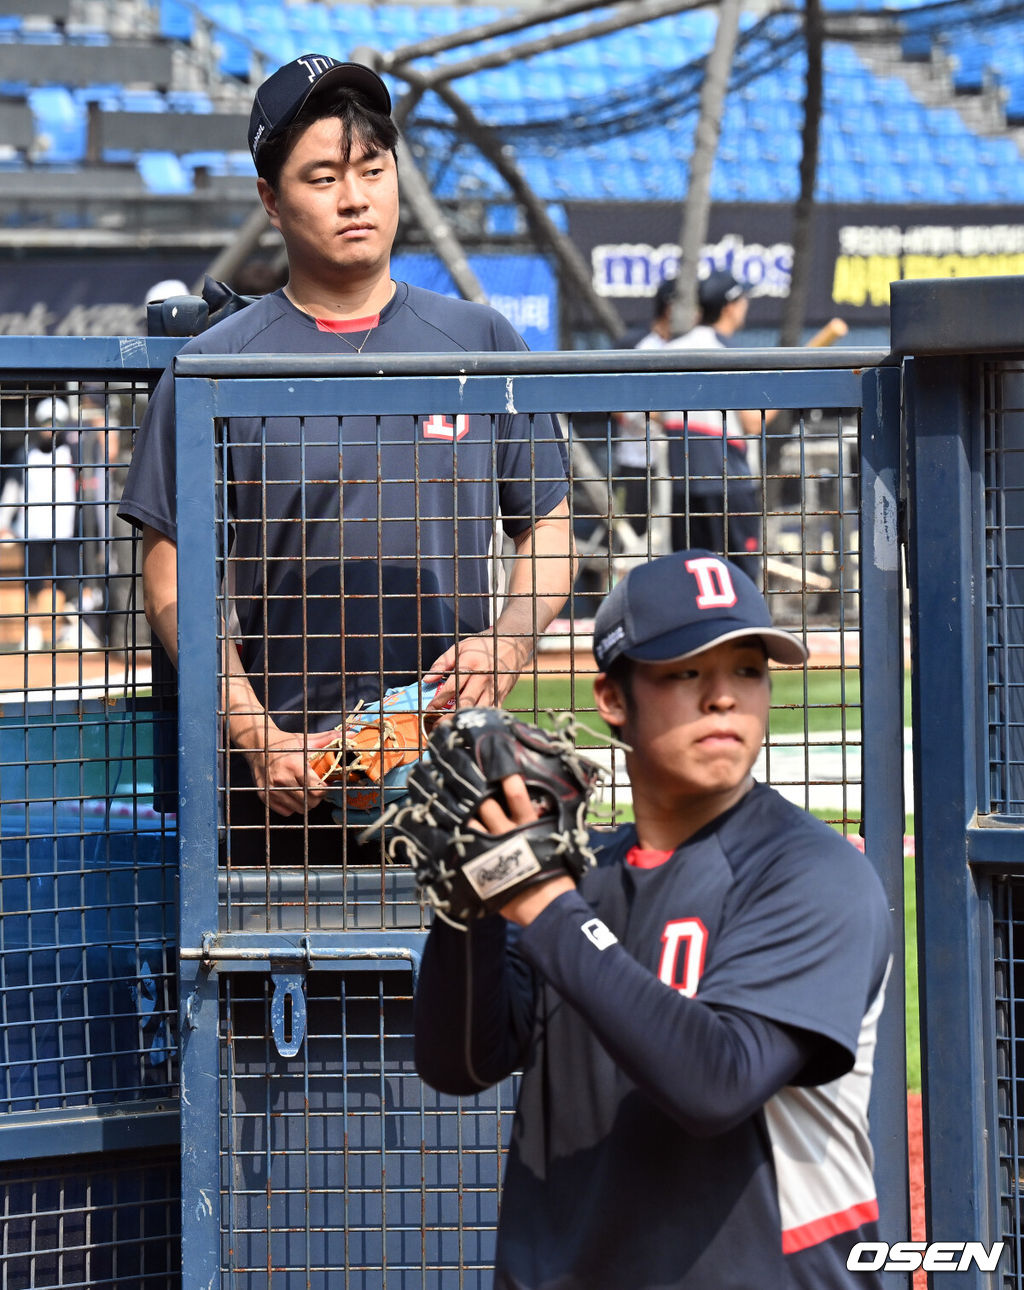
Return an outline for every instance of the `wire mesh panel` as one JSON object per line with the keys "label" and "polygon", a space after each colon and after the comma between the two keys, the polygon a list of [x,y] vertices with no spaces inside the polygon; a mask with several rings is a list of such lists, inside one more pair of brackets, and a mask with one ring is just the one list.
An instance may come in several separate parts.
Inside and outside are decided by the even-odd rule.
{"label": "wire mesh panel", "polygon": [[0,1166],[0,1206],[4,1235],[0,1258],[0,1281],[7,1290],[175,1290],[180,1284],[179,1164],[176,1147],[149,1152],[76,1156],[46,1162],[22,1162]]}
{"label": "wire mesh panel", "polygon": [[1024,372],[1019,366],[987,365],[983,376],[986,521],[986,625],[988,708],[989,812],[1018,818],[1024,811]]}
{"label": "wire mesh panel", "polygon": [[132,531],[114,516],[120,484],[148,387],[144,381],[71,380],[54,383],[5,383],[0,392],[0,476],[0,834],[3,840],[0,873],[0,1107],[18,1112],[170,1095],[175,1085],[173,965],[176,821],[162,796],[174,759],[173,711],[155,686],[138,587],[139,557]]}
{"label": "wire mesh panel", "polygon": [[1007,1289],[1020,1287],[1024,1257],[1022,1218],[1024,1214],[1024,1142],[1021,1113],[1024,1102],[1024,883],[1018,878],[1004,878],[993,881],[997,1103],[999,1178],[999,1237],[1007,1244],[1001,1268],[1001,1285]]}
{"label": "wire mesh panel", "polygon": [[115,516],[134,433],[146,404],[148,382],[95,379],[25,382],[5,381],[0,396],[0,649],[22,661],[6,658],[2,685],[31,688],[122,679],[131,666],[126,649],[137,644],[136,557],[131,529]]}
{"label": "wire mesh panel", "polygon": [[[485,696],[501,695],[518,675],[504,705],[542,722],[555,712],[594,722],[590,628],[599,600],[631,564],[685,544],[705,543],[750,567],[780,623],[806,636],[812,653],[810,683],[780,676],[773,732],[760,772],[798,801],[856,833],[859,819],[859,409],[851,407],[760,409],[760,433],[747,435],[739,455],[721,412],[718,438],[688,428],[666,429],[662,414],[560,410],[548,415],[442,411],[411,416],[326,415],[217,418],[215,430],[219,648],[241,663],[222,692],[218,727],[220,851],[224,872],[221,928],[253,931],[281,926],[283,898],[292,926],[422,926],[414,893],[404,898],[385,862],[383,833],[360,835],[375,816],[365,810],[363,785],[320,792],[275,811],[262,782],[264,745],[315,753],[324,733],[389,690],[452,670],[463,685],[476,638],[489,678]],[[572,480],[566,503],[580,564],[568,600],[550,631],[533,591],[557,580],[566,557],[522,540],[557,504],[564,456]],[[581,733],[582,742],[603,751],[612,772],[607,806],[628,809],[628,789],[605,734]],[[623,425],[642,421],[645,464],[640,474],[622,475]],[[297,885],[281,875],[294,866],[309,875]],[[424,722],[408,758],[418,755],[427,731]],[[521,610],[512,628],[502,616],[510,607]],[[340,736],[339,763],[350,756]]]}
{"label": "wire mesh panel", "polygon": [[[768,596],[776,622],[804,636],[812,653],[809,670],[773,669],[771,737],[755,773],[856,840],[874,826],[865,817],[859,623],[863,612],[862,376],[852,371],[719,372],[631,370],[632,357],[613,371],[546,371],[542,357],[494,358],[495,372],[418,360],[330,361],[249,360],[191,355],[176,363],[179,603],[182,807],[181,1005],[183,1024],[183,1251],[186,1278],[234,1285],[471,1286],[489,1283],[498,1189],[512,1110],[511,1085],[457,1104],[422,1087],[412,1065],[411,972],[428,925],[411,872],[387,857],[385,829],[363,834],[365,803],[342,782],[325,801],[313,776],[283,814],[261,750],[313,755],[346,713],[436,671],[471,672],[460,646],[483,650],[483,674],[507,708],[543,723],[573,717],[580,743],[608,769],[594,822],[630,817],[629,781],[595,710],[590,639],[599,600],[634,562],[697,541],[745,562]],[[876,774],[875,825],[902,839],[902,748],[886,783]],[[565,507],[579,563],[559,594],[566,547],[528,540],[560,506],[567,474]],[[869,526],[869,580],[895,567],[893,531]],[[673,430],[663,408],[720,406],[718,436],[692,429],[688,412]],[[624,473],[620,450],[625,418],[641,426],[642,468]],[[728,409],[761,403],[739,454]],[[539,602],[568,595],[553,623]],[[906,1123],[902,1038],[897,1096]],[[217,1075],[218,1105],[209,1106],[210,1076]]]}
{"label": "wire mesh panel", "polygon": [[407,971],[383,971],[371,964],[363,971],[310,973],[304,992],[304,1041],[295,1055],[281,1056],[272,1040],[274,979],[261,974],[227,974],[221,989],[221,1285],[246,1288],[329,1287],[481,1287],[489,1284],[501,1166],[513,1110],[511,1083],[466,1102],[433,1094],[420,1084],[412,1065],[412,975]]}
{"label": "wire mesh panel", "polygon": [[[1019,825],[1024,809],[1024,375],[1019,365],[987,364],[982,375],[983,434],[986,532],[985,561],[986,592],[984,621],[987,695],[987,801],[983,801],[990,824]],[[999,1178],[999,1235],[1009,1250],[1000,1266],[1002,1286],[1021,1286],[1024,1203],[1024,1158],[1021,1151],[1022,1103],[1021,1065],[1024,1015],[1024,887],[1020,878],[999,874],[993,863],[992,889]],[[1012,856],[1006,851],[1002,868],[1016,869]],[[1021,840],[1016,828],[1012,835],[1019,855]]]}
{"label": "wire mesh panel", "polygon": [[59,363],[60,341],[30,347],[31,366],[14,340],[4,347],[0,399],[0,1161],[3,1226],[0,1279],[5,1287],[110,1287],[161,1290],[180,1284],[179,1155],[177,1145],[176,963],[177,843],[174,791],[176,748],[173,690],[155,669],[141,603],[139,542],[114,513],[153,374],[145,346],[76,340],[71,363]]}

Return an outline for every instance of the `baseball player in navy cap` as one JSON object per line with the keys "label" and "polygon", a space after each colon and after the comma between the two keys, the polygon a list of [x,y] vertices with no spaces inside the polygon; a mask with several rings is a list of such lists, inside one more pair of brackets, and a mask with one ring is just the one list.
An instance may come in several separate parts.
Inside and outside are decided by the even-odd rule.
{"label": "baseball player in navy cap", "polygon": [[[683,419],[665,420],[670,442],[670,472],[675,482],[672,527],[672,547],[705,546],[730,557],[757,581],[760,574],[764,509],[762,471],[757,458],[765,446],[761,441],[764,431],[778,418],[778,408],[732,410],[690,410]],[[746,324],[751,286],[728,269],[713,269],[698,282],[699,323],[689,331],[667,342],[667,347],[713,350],[730,347]],[[847,334],[848,328],[842,320],[834,317],[805,343],[812,347],[829,346]]]}
{"label": "baseball player in navy cap", "polygon": [[[441,683],[432,701],[437,708],[501,703],[573,585],[566,452],[554,418],[516,414],[390,414],[382,385],[380,413],[303,421],[299,417],[235,418],[228,423],[226,452],[232,547],[228,582],[236,588],[234,650],[227,650],[226,725],[232,751],[229,846],[236,863],[276,862],[341,861],[344,853],[322,782],[310,765],[308,752],[332,738],[341,713],[422,680]],[[288,254],[285,286],[228,315],[184,346],[186,352],[332,355],[341,366],[357,354],[518,351],[526,346],[505,318],[490,307],[425,291],[391,277],[391,253],[399,222],[398,133],[386,84],[371,67],[309,52],[273,72],[255,93],[248,130],[258,195]],[[173,658],[177,656],[177,576],[174,382],[169,372],[153,392],[119,510],[143,530],[143,577],[147,618]],[[499,524],[515,546],[505,597],[495,614],[491,554]]]}
{"label": "baseball player in navy cap", "polygon": [[[681,425],[670,426],[670,472],[675,482],[673,505],[672,540],[673,547],[704,546],[729,556],[756,580],[759,576],[763,503],[751,466],[751,451],[763,430],[778,415],[776,409],[752,410],[690,410]],[[746,322],[750,287],[728,270],[714,270],[698,282],[699,323],[691,331],[668,342],[668,348],[719,349],[728,347]]]}
{"label": "baseball player in navy cap", "polygon": [[[596,708],[626,748],[635,821],[589,835],[599,861],[576,886],[566,874],[531,887],[462,932],[438,920],[428,936],[416,998],[416,1064],[427,1083],[450,1094],[476,1093],[521,1067],[523,1076],[503,1188],[494,1285],[502,1290],[709,1290],[754,1286],[783,1290],[860,1290],[881,1284],[874,1275],[846,1268],[854,1244],[876,1238],[877,1205],[867,1118],[875,1037],[891,955],[890,915],[881,884],[868,860],[839,834],[751,776],[767,729],[771,660],[797,667],[807,658],[802,640],[774,625],[760,591],[739,567],[704,549],[689,549],[634,568],[609,594],[595,616]],[[524,822],[491,798],[480,807],[480,825],[495,834]]]}

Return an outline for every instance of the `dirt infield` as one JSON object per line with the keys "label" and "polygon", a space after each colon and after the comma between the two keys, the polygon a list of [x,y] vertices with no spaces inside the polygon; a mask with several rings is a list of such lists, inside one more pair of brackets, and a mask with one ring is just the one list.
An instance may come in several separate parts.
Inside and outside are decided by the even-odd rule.
{"label": "dirt infield", "polygon": [[[35,698],[53,693],[58,697],[71,696],[78,690],[124,689],[126,673],[124,651],[80,651],[73,649],[27,653],[16,650],[0,651],[0,691],[11,702],[18,693],[32,692],[27,697]],[[140,684],[149,674],[149,655],[138,655],[136,662]]]}

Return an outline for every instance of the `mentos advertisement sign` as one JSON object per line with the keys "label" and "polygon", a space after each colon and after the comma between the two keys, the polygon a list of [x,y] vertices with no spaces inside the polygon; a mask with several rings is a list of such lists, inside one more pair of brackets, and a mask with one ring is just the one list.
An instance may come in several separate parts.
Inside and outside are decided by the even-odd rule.
{"label": "mentos advertisement sign", "polygon": [[[927,278],[1024,274],[1024,225],[1019,207],[977,206],[973,207],[822,205],[816,208],[811,238],[801,252],[811,258],[811,270],[805,324],[816,328],[838,314],[852,325],[882,326],[888,322],[889,290],[892,281]],[[679,203],[579,203],[566,204],[570,237],[591,268],[594,291],[614,304],[626,324],[644,327],[649,321],[651,300],[660,282],[678,273],[683,212]],[[791,205],[735,204],[713,207],[697,273],[702,276],[714,269],[727,269],[751,286],[748,326],[773,327],[781,322],[794,264]]]}

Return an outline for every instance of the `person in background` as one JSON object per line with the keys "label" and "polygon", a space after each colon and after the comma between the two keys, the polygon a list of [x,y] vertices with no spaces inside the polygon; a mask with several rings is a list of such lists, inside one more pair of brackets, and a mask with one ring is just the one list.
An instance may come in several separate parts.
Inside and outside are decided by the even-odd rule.
{"label": "person in background", "polygon": [[81,642],[74,623],[68,616],[69,603],[77,604],[81,543],[79,535],[79,503],[74,454],[69,438],[73,436],[71,407],[62,397],[48,397],[37,404],[32,414],[34,429],[27,435],[21,468],[10,473],[0,498],[0,539],[23,542],[27,613],[23,646],[30,651],[74,647]]}
{"label": "person in background", "polygon": [[[232,418],[226,428],[233,544],[229,568],[235,648],[226,651],[225,732],[231,748],[228,834],[231,858],[240,863],[335,863],[355,855],[358,840],[341,836],[308,753],[330,741],[341,713],[419,679],[441,682],[431,704],[439,708],[502,703],[571,590],[574,570],[565,446],[553,418],[509,412],[493,418],[477,415],[344,416],[320,419],[315,434],[298,417]],[[399,222],[397,136],[388,88],[371,68],[307,53],[278,69],[257,90],[248,127],[259,196],[288,253],[285,285],[232,313],[186,344],[186,353],[331,355],[342,365],[356,354],[518,351],[526,346],[504,317],[486,305],[446,298],[392,278],[391,253]],[[143,531],[143,593],[148,622],[176,663],[178,603],[174,380],[168,372],[158,383],[137,439],[119,513]],[[503,600],[491,595],[495,530],[510,537],[515,551]]]}
{"label": "person in background", "polygon": [[[617,514],[625,517],[640,539],[646,534],[652,507],[651,479],[654,451],[651,439],[660,434],[660,427],[667,424],[665,415],[653,414],[649,417],[640,411],[616,414],[617,434],[614,446],[613,484]],[[672,304],[676,282],[674,278],[662,281],[655,292],[650,329],[633,347],[639,350],[661,349],[673,338],[671,318]]]}
{"label": "person in background", "polygon": [[[775,409],[740,411],[689,410],[681,424],[670,426],[670,472],[674,481],[672,533],[672,548],[678,550],[693,546],[711,549],[736,561],[755,581],[759,580],[763,506],[751,467],[747,436],[757,438],[777,414]],[[698,283],[699,322],[690,331],[668,343],[670,348],[710,350],[727,348],[746,322],[749,287],[727,271],[714,271]]]}
{"label": "person in background", "polygon": [[[670,433],[670,470],[674,481],[672,549],[701,546],[733,559],[755,582],[761,579],[763,526],[766,508],[760,468],[760,439],[779,414],[777,408],[740,410],[689,410],[682,424],[666,425]],[[727,270],[714,270],[698,282],[699,323],[688,332],[667,342],[670,349],[714,350],[731,347],[747,321],[750,287]],[[807,343],[813,347],[829,345],[847,334],[846,323],[834,318]]]}

